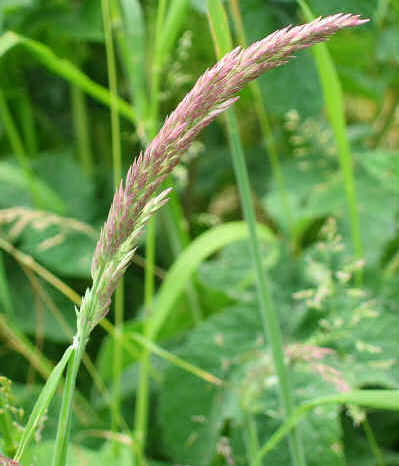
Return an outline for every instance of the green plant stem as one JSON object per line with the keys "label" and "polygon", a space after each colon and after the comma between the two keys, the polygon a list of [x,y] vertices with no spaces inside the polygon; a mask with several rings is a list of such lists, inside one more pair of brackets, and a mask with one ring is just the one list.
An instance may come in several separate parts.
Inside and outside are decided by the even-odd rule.
{"label": "green plant stem", "polygon": [[[288,199],[287,191],[278,155],[277,149],[270,122],[262,96],[260,87],[257,81],[250,81],[249,88],[253,97],[253,101],[263,138],[263,143],[269,157],[273,177],[279,190],[281,208],[283,209],[291,237],[292,245],[294,240],[294,234],[293,217]],[[239,42],[242,47],[247,47],[247,42],[239,5],[237,0],[229,0],[230,9],[238,38]]]}
{"label": "green plant stem", "polygon": [[4,394],[0,393],[0,433],[2,437],[4,450],[6,454],[10,457],[14,456],[16,448],[14,440],[12,420],[7,402],[4,398]]}
{"label": "green plant stem", "polygon": [[159,102],[160,80],[162,63],[161,65],[161,54],[162,46],[161,42],[162,28],[164,24],[166,5],[166,0],[159,0],[158,5],[156,21],[155,42],[155,47],[154,49],[151,76],[150,114],[151,123],[150,136],[151,138],[155,136],[159,123]]}
{"label": "green plant stem", "polygon": [[366,435],[367,440],[369,444],[371,450],[374,455],[377,462],[378,466],[385,466],[385,465],[381,451],[375,438],[374,434],[368,421],[367,417],[366,416],[364,420],[362,423],[363,429]]}
{"label": "green plant stem", "polygon": [[[250,183],[243,150],[240,139],[239,130],[234,108],[226,110],[225,116],[227,125],[228,139],[235,175],[239,190],[242,209],[249,233],[249,243],[255,270],[260,317],[263,325],[264,341],[268,341],[271,348],[275,370],[279,381],[279,394],[285,417],[289,417],[294,412],[294,401],[287,368],[284,361],[284,355],[281,332],[268,281],[262,264],[260,247],[256,229],[256,218],[251,196]],[[216,52],[219,59],[232,48],[232,42],[225,12],[221,1],[208,0],[208,17]],[[294,429],[289,438],[289,442],[292,461],[295,466],[304,466],[306,463],[303,448],[298,431]]]}
{"label": "green plant stem", "polygon": [[148,105],[145,86],[145,23],[141,5],[139,0],[114,0],[114,7],[112,12],[115,16],[115,23],[122,25],[117,30],[116,38],[118,43],[119,52],[129,84],[131,99],[134,104],[135,110],[137,117],[137,132],[142,140],[145,135],[145,126],[144,121]]}
{"label": "green plant stem", "polygon": [[27,151],[31,157],[37,156],[38,146],[36,134],[34,117],[32,109],[32,104],[27,90],[25,86],[22,86],[19,91],[18,105],[18,109],[20,117],[21,126]]}
{"label": "green plant stem", "polygon": [[380,129],[374,134],[372,143],[374,147],[378,147],[386,133],[386,132],[390,127],[394,120],[396,112],[399,102],[399,91],[394,97],[389,109],[384,119],[384,121]]}
{"label": "green plant stem", "polygon": [[[293,396],[289,380],[287,367],[285,365],[282,338],[278,320],[269,288],[269,284],[263,269],[259,244],[256,231],[256,221],[251,196],[249,179],[239,133],[238,126],[234,110],[230,109],[226,113],[226,117],[230,148],[233,160],[234,171],[239,189],[243,214],[249,230],[250,246],[255,268],[257,281],[257,292],[260,305],[260,315],[263,326],[265,342],[269,341],[271,347],[275,369],[279,382],[280,397],[285,416],[290,416],[294,409]],[[289,441],[293,463],[297,466],[306,465],[298,431],[293,431]]]}
{"label": "green plant stem", "polygon": [[[80,365],[88,337],[87,322],[81,327],[83,328],[78,329],[78,333],[74,343],[74,353],[68,365],[67,375],[65,383],[63,397],[58,419],[58,423],[52,466],[65,466],[67,462],[68,445],[70,432],[72,413],[72,405],[73,397],[76,385],[76,381]],[[86,313],[86,310],[81,308],[80,312]]]}
{"label": "green plant stem", "polygon": [[397,178],[396,193],[397,198],[396,207],[396,211],[397,227],[399,230],[399,157],[397,157],[396,164],[396,180]]}
{"label": "green plant stem", "polygon": [[[151,140],[156,134],[159,124],[159,104],[160,82],[162,67],[176,38],[188,7],[188,0],[173,0],[170,4],[166,16],[166,0],[160,0],[158,4],[155,28],[153,58],[151,70],[151,79],[148,139]],[[147,429],[149,389],[148,378],[151,366],[149,350],[145,348],[140,359],[140,379],[136,399],[134,429],[137,446],[136,451],[136,458],[139,466],[144,465],[144,453],[147,433]],[[151,311],[153,301],[154,287],[155,241],[156,236],[155,225],[155,219],[151,218],[147,226],[146,243],[145,288],[145,306],[146,312]],[[183,250],[188,238],[182,226],[182,214],[176,195],[172,192],[170,197],[171,201],[165,208],[168,212],[168,228],[169,236],[174,252]],[[200,316],[199,308],[194,289],[190,286],[188,300],[195,316]],[[163,185],[163,189],[171,184],[168,178]],[[148,328],[146,324],[145,335],[149,340]]]}
{"label": "green plant stem", "polygon": [[[81,306],[81,297],[72,288],[34,260],[31,256],[25,254],[13,247],[13,245],[0,236],[0,248],[8,253],[12,256],[23,266],[31,270],[72,302],[78,306]],[[123,341],[123,338],[119,338],[113,325],[105,318],[98,324],[102,327],[112,336],[119,339],[121,345],[125,347],[126,351],[134,357],[138,356],[137,352],[126,342]],[[36,353],[32,350],[33,346],[28,345],[26,351],[21,352],[31,364],[34,364],[29,356]],[[50,368],[48,372],[42,371],[35,366],[35,367],[45,378],[49,375]],[[1,320],[2,317],[0,313],[0,334],[2,329]],[[10,340],[14,340],[12,336],[10,336]]]}
{"label": "green plant stem", "polygon": [[[29,52],[46,68],[67,81],[73,83],[92,97],[110,107],[112,98],[108,90],[102,86],[93,81],[78,68],[73,65],[70,61],[61,58],[54,54],[50,48],[41,43],[18,34],[12,31],[8,31],[0,36],[3,41],[4,48],[0,49],[0,58],[9,50],[18,45],[22,45]],[[136,123],[136,117],[131,106],[124,100],[117,98],[117,106],[119,113],[132,122]]]}
{"label": "green plant stem", "polygon": [[[357,207],[356,194],[353,170],[353,162],[346,130],[343,93],[340,81],[333,61],[328,51],[326,44],[319,44],[312,47],[312,52],[315,62],[323,92],[324,99],[328,116],[335,138],[338,150],[340,169],[342,174],[348,209],[352,243],[355,257],[358,261],[363,258],[363,251]],[[307,21],[313,21],[314,15],[304,0],[297,0]],[[358,286],[362,284],[362,270],[360,267],[356,272],[355,278]]]}
{"label": "green plant stem", "polygon": [[223,381],[209,373],[194,365],[165,350],[144,337],[137,333],[133,333],[129,336],[135,341],[141,344],[145,348],[151,352],[166,360],[172,364],[206,381],[215,385],[222,385]]}
{"label": "green plant stem", "polygon": [[[117,107],[118,92],[117,87],[117,75],[112,33],[111,14],[110,0],[101,0],[105,37],[105,41],[109,86],[111,97],[111,127],[114,186],[116,190],[119,188],[122,172],[122,164],[119,115]],[[121,416],[120,409],[120,381],[122,366],[122,346],[120,342],[120,338],[115,338],[114,343],[113,372],[113,398],[112,421],[112,429],[116,434]],[[123,281],[122,279],[116,291],[114,308],[115,314],[115,327],[117,336],[123,334],[124,309]],[[114,442],[114,452],[116,456],[119,451],[119,446],[118,442]]]}
{"label": "green plant stem", "polygon": [[7,277],[6,270],[4,263],[4,256],[2,251],[0,249],[0,303],[6,315],[11,316],[13,313],[13,309],[11,296]]}
{"label": "green plant stem", "polygon": [[[167,206],[165,206],[170,208],[162,210],[162,216],[168,235],[169,240],[174,258],[177,258],[183,250],[190,242],[189,237],[182,224],[183,215],[180,203],[173,190],[172,193],[174,194],[170,196],[170,200]],[[187,299],[187,304],[192,314],[194,324],[197,325],[202,319],[201,309],[196,290],[192,282],[187,285],[185,296]]]}
{"label": "green plant stem", "polygon": [[[134,439],[136,443],[136,459],[138,466],[143,465],[147,431],[149,388],[148,376],[150,369],[150,353],[148,349],[144,347],[140,361],[140,375],[136,399],[134,425]],[[166,0],[159,0],[157,10],[155,36],[155,44],[151,72],[150,110],[149,135],[150,140],[155,136],[159,122],[159,100],[161,65],[160,61],[161,33],[165,16]],[[144,304],[147,317],[150,315],[154,291],[155,240],[156,236],[155,218],[153,217],[148,222],[146,231],[145,250],[145,255],[146,259],[145,266]]]}
{"label": "green plant stem", "polygon": [[[160,55],[161,44],[160,39],[165,16],[166,0],[159,0],[158,4],[156,20],[155,41],[151,71],[150,115],[150,120],[149,139],[151,140],[155,135],[157,131],[159,123],[159,103],[160,81],[161,70]],[[154,291],[154,276],[155,254],[155,243],[156,235],[155,220],[153,217],[148,223],[146,235],[145,252],[146,259],[145,270],[145,292],[144,299],[146,312],[149,313],[151,309],[152,299]]]}
{"label": "green plant stem", "polygon": [[6,98],[2,89],[0,89],[0,117],[2,121],[12,149],[26,177],[28,184],[32,200],[36,208],[41,208],[41,203],[37,194],[31,165],[18,130],[8,106]]}
{"label": "green plant stem", "polygon": [[248,464],[251,464],[255,458],[259,450],[259,446],[257,429],[256,422],[252,414],[247,411],[245,413],[245,431],[243,431],[244,436],[244,440],[246,445]]}
{"label": "green plant stem", "polygon": [[93,155],[91,149],[88,116],[86,98],[82,90],[71,83],[70,87],[71,99],[72,115],[73,123],[77,144],[77,149],[83,171],[89,176],[93,175]]}

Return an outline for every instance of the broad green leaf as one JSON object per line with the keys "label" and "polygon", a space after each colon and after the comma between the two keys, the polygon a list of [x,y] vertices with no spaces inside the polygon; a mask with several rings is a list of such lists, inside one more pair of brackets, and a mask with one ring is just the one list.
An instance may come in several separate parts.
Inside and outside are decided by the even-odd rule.
{"label": "broad green leaf", "polygon": [[[165,372],[163,388],[160,397],[160,418],[166,450],[175,462],[200,465],[210,465],[216,451],[216,444],[225,419],[238,411],[237,400],[234,396],[234,388],[215,387],[178,368],[172,366]],[[256,308],[252,307],[240,307],[226,310],[222,314],[214,316],[193,331],[186,345],[178,352],[179,356],[225,380],[232,371],[263,346],[262,331]],[[179,416],[175,415],[178,408]]]}
{"label": "broad green leaf", "polygon": [[[342,441],[342,429],[339,414],[339,410],[330,406],[318,408],[317,413],[310,413],[306,418],[302,420],[299,426],[304,445],[307,466],[346,466]],[[248,454],[248,449],[246,435],[246,429],[249,428],[245,425],[234,425],[231,440],[232,453],[237,465],[244,466],[252,464],[251,459]],[[290,464],[289,445],[285,437],[274,449],[270,451],[258,466],[262,465],[285,466]],[[281,424],[281,420],[277,419],[271,418],[263,414],[258,414],[257,416],[253,416],[260,445],[267,439],[271,437]]]}
{"label": "broad green leaf", "polygon": [[[0,161],[0,207],[9,207],[16,204],[30,205],[29,192],[29,183],[22,169],[14,164],[4,161]],[[66,209],[65,203],[59,195],[37,176],[34,181],[36,193],[42,205],[49,210],[60,213],[64,213]]]}
{"label": "broad green leaf", "polygon": [[[64,79],[80,88],[92,97],[97,100],[108,106],[111,106],[111,95],[107,89],[93,81],[78,68],[68,60],[58,57],[50,48],[43,44],[27,37],[18,34],[12,31],[7,31],[0,38],[0,59],[4,59],[3,57],[9,50],[18,45],[22,46],[38,60],[43,66]],[[116,102],[116,107],[121,114],[134,123],[135,121],[135,116],[131,106],[121,99],[117,97]]]}
{"label": "broad green leaf", "polygon": [[291,110],[296,109],[304,116],[316,115],[320,113],[322,109],[322,99],[320,87],[317,77],[317,73],[312,66],[312,60],[309,51],[298,52],[298,57],[287,64],[270,70],[259,78],[259,83],[265,104],[271,113],[281,117]]}
{"label": "broad green leaf", "polygon": [[71,333],[75,327],[76,318],[73,306],[70,301],[43,281],[38,279],[38,286],[42,287],[40,292],[34,287],[17,264],[11,264],[7,271],[9,283],[9,288],[13,304],[13,319],[19,330],[29,335],[36,335],[38,330],[42,336],[50,340],[62,343],[70,342],[71,337]]}
{"label": "broad green leaf", "polygon": [[[200,265],[198,272],[198,279],[201,283],[210,288],[224,293],[231,298],[243,301],[251,301],[254,297],[256,277],[250,253],[249,246],[247,241],[242,241],[226,246],[220,253],[217,258],[206,262]],[[265,243],[262,247],[262,261],[264,269],[269,269],[275,264],[278,259],[279,250]]]}
{"label": "broad green leaf", "polygon": [[[350,240],[350,221],[347,214],[345,195],[342,188],[342,175],[331,166],[331,157],[322,152],[316,157],[312,151],[307,155],[285,163],[282,166],[287,188],[288,198],[296,225],[297,241],[301,241],[300,236],[318,219],[332,215],[338,220],[340,233],[346,239]],[[364,250],[364,255],[367,265],[374,265],[380,259],[384,245],[395,237],[396,226],[395,209],[395,186],[397,178],[395,174],[395,155],[385,152],[375,151],[357,152],[355,159],[356,163],[355,180],[357,195],[357,208],[363,241],[369,246]],[[273,189],[264,199],[267,210],[287,229],[287,223],[278,203],[279,197],[278,186],[273,182]]]}
{"label": "broad green leaf", "polygon": [[399,351],[397,329],[397,311],[388,307],[370,303],[353,310],[351,318],[343,312],[339,312],[335,315],[335,319],[341,318],[342,325],[341,329],[337,329],[342,336],[334,345],[341,353],[346,355],[342,365],[343,370],[347,378],[352,378],[352,386],[385,386],[390,388],[397,387],[399,383],[399,374],[397,368],[399,357]]}
{"label": "broad green leaf", "polygon": [[39,397],[31,413],[28,421],[24,429],[15,457],[15,461],[20,461],[35,432],[38,427],[42,417],[49,405],[53,397],[59,383],[62,377],[63,372],[73,352],[73,346],[68,347],[60,361],[54,368],[41,392]]}
{"label": "broad green leaf", "polygon": [[18,249],[34,258],[42,265],[61,275],[90,278],[90,265],[97,238],[97,231],[87,224],[71,218],[63,217],[46,212],[20,207],[5,209],[0,209],[0,224],[8,241],[18,243]]}
{"label": "broad green leaf", "polygon": [[[168,272],[167,276],[163,282],[154,302],[154,312],[148,324],[148,332],[147,336],[151,339],[155,339],[168,316],[177,298],[183,291],[191,276],[201,262],[226,244],[239,240],[247,236],[247,225],[243,222],[231,222],[211,229],[195,239],[180,255],[177,260]],[[257,229],[260,241],[275,245],[275,237],[266,226],[258,224]]]}
{"label": "broad green leaf", "polygon": [[[174,366],[169,367],[164,376],[163,389],[160,396],[161,423],[167,451],[176,462],[200,465],[209,465],[216,454],[216,448],[222,434],[222,428],[227,423],[234,429],[239,429],[242,436],[246,433],[245,412],[263,415],[263,423],[269,423],[270,434],[276,426],[276,419],[282,420],[279,404],[278,386],[269,348],[264,346],[261,325],[255,306],[238,306],[213,317],[193,330],[178,352],[178,356],[215,375],[225,381],[222,387],[211,386],[198,378]],[[317,442],[319,446],[319,454],[330,466],[342,464],[339,455],[330,449],[332,445],[339,442],[340,432],[337,412],[328,413],[326,410],[313,419],[303,432],[308,458],[312,458],[313,442]],[[330,380],[325,380],[309,363],[295,363],[292,368],[292,376],[296,403],[318,395],[336,393],[336,384]],[[337,363],[337,358],[333,355],[322,362],[329,366]],[[284,458],[285,447],[279,453],[280,458]],[[248,464],[247,460],[237,461],[237,464]],[[317,462],[308,463],[317,466]],[[321,429],[323,423],[328,425]],[[179,417],[175,414],[179,409]]]}
{"label": "broad green leaf", "polygon": [[47,19],[48,24],[46,24],[48,30],[52,31],[61,36],[65,36],[71,39],[79,41],[84,41],[103,42],[104,38],[102,17],[101,12],[101,4],[96,0],[87,0],[79,4],[73,4],[67,5],[67,11],[59,11],[55,13]]}
{"label": "broad green leaf", "polygon": [[362,407],[383,409],[399,411],[399,390],[359,390],[325,397],[313,400],[297,408],[295,412],[269,439],[259,452],[257,459],[259,461],[254,461],[251,466],[257,466],[261,464],[260,460],[282,440],[287,434],[300,420],[307,412],[319,406],[331,404],[354,404]]}
{"label": "broad green leaf", "polygon": [[396,191],[399,185],[399,173],[396,168],[398,157],[398,153],[379,150],[373,151],[358,152],[356,162],[362,166],[372,177],[388,190],[390,189],[394,192]]}
{"label": "broad green leaf", "polygon": [[[80,466],[85,465],[108,466],[112,464],[120,466],[133,466],[132,452],[132,448],[125,445],[118,445],[119,452],[116,456],[112,445],[107,442],[100,448],[94,449],[90,449],[82,445],[75,443],[69,445],[68,454],[68,460],[65,466]],[[20,466],[30,466],[31,464],[50,465],[54,448],[54,442],[50,441],[45,441],[37,445],[33,448],[22,462]]]}
{"label": "broad green leaf", "polygon": [[85,174],[72,155],[69,149],[58,152],[41,153],[35,161],[34,168],[40,174],[40,178],[61,198],[66,206],[65,210],[63,214],[73,218],[85,221],[91,221],[96,215],[96,199],[94,193],[95,188],[93,180]]}
{"label": "broad green leaf", "polygon": [[[160,337],[169,338],[176,333],[177,327],[170,322],[176,318],[172,312],[175,302],[183,292],[192,275],[207,258],[229,244],[247,237],[247,229],[244,222],[231,222],[213,228],[199,236],[183,251],[170,269],[159,290],[154,303],[154,315],[148,323],[150,334]],[[103,342],[97,364],[100,372],[105,381],[111,374],[110,360],[112,362],[113,341],[111,337],[106,337]],[[276,239],[268,228],[258,223],[258,234],[268,252],[267,256],[272,262],[278,254],[278,244]],[[143,323],[134,320],[125,324],[123,338],[129,342],[129,333],[143,333]],[[125,354],[125,364],[136,361],[139,354],[137,346],[131,355]],[[184,325],[180,325],[180,332],[184,330],[190,325],[191,321],[187,321],[187,316],[183,315],[180,319]],[[168,330],[172,328],[173,332]]]}
{"label": "broad green leaf", "polygon": [[[397,328],[395,324],[397,309],[397,296],[391,293],[386,285],[375,286],[375,291],[354,288],[350,281],[353,261],[348,261],[345,251],[331,252],[334,247],[340,248],[340,244],[334,239],[322,241],[303,256],[303,267],[300,275],[304,278],[304,283],[298,283],[297,293],[306,292],[307,296],[302,299],[296,296],[293,315],[297,316],[296,338],[307,340],[318,346],[326,346],[336,351],[340,356],[339,363],[336,367],[341,373],[347,385],[353,388],[358,388],[374,386],[392,388],[399,385],[397,366],[399,354],[397,342]],[[343,276],[347,283],[342,282]]]}

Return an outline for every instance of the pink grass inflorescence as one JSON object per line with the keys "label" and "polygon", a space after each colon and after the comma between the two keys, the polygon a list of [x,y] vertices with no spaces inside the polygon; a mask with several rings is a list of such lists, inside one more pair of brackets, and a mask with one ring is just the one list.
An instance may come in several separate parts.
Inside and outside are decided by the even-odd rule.
{"label": "pink grass inflorescence", "polygon": [[127,174],[125,183],[121,182],[120,188],[116,191],[107,220],[101,232],[93,259],[91,271],[97,298],[90,324],[93,328],[107,313],[113,293],[119,280],[126,269],[137,245],[137,240],[147,221],[167,200],[168,189],[164,191],[156,197],[152,197],[165,178],[173,169],[200,131],[238,99],[236,94],[250,81],[255,79],[267,70],[287,62],[294,52],[323,41],[338,30],[358,25],[368,21],[352,14],[336,14],[294,27],[289,26],[273,33],[244,49],[238,47],[227,54],[217,63],[200,77],[192,89],[165,121],[160,131],[144,151],[134,161]]}

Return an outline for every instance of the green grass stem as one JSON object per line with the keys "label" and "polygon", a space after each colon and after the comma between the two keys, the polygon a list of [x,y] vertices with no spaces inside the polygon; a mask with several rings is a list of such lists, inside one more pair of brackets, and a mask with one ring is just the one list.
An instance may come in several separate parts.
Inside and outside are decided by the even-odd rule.
{"label": "green grass stem", "polygon": [[[74,84],[93,98],[107,106],[111,106],[112,96],[108,90],[91,79],[71,62],[66,59],[58,57],[49,47],[39,42],[11,31],[6,31],[0,38],[0,59],[2,59],[7,52],[17,46],[22,46],[47,69],[66,80],[68,82]],[[132,108],[128,103],[118,97],[116,103],[119,113],[132,122],[136,124],[136,116]]]}
{"label": "green grass stem", "polygon": [[11,316],[13,313],[13,309],[12,300],[9,288],[7,276],[4,261],[4,256],[2,251],[0,249],[0,304],[2,309],[6,315]]}
{"label": "green grass stem", "polygon": [[378,466],[385,466],[385,464],[381,450],[379,447],[372,429],[366,416],[365,418],[362,422],[362,426],[372,453],[374,455],[376,462]]}
{"label": "green grass stem", "polygon": [[[158,337],[165,322],[173,311],[177,300],[181,295],[185,289],[191,278],[201,263],[227,245],[233,242],[248,238],[248,229],[245,222],[237,221],[239,222],[230,222],[211,228],[194,239],[182,252],[171,267],[161,285],[155,299],[153,312],[147,323],[147,338],[154,342]],[[267,244],[273,252],[274,260],[278,257],[278,247],[276,243],[276,238],[269,228],[262,224],[256,224],[258,238]]]}
{"label": "green grass stem", "polygon": [[41,419],[48,407],[62,378],[63,372],[73,353],[73,346],[68,347],[63,356],[54,368],[48,378],[31,412],[27,423],[23,431],[22,436],[15,454],[14,460],[18,462],[20,461],[26,448],[33,438],[34,434],[40,423]]}
{"label": "green grass stem", "polygon": [[86,98],[82,90],[76,86],[71,84],[70,87],[71,101],[72,117],[76,140],[77,146],[77,150],[83,171],[89,176],[92,176],[94,168],[93,156],[91,148],[88,116]]}
{"label": "green grass stem", "polygon": [[[258,119],[263,139],[263,143],[268,155],[274,180],[279,190],[281,207],[285,215],[292,242],[294,241],[294,234],[293,217],[289,203],[287,191],[278,155],[277,148],[268,114],[264,103],[260,87],[258,81],[250,81],[249,88],[252,95],[255,109]],[[235,29],[239,42],[242,47],[247,47],[247,42],[238,0],[229,0],[230,9]]]}
{"label": "green grass stem", "polygon": [[[279,382],[280,398],[285,416],[289,417],[294,411],[294,401],[287,368],[284,361],[282,338],[277,314],[275,310],[269,284],[262,264],[259,241],[256,230],[256,221],[254,208],[252,202],[249,178],[239,132],[237,120],[234,109],[227,109],[226,118],[229,144],[232,157],[234,170],[240,194],[242,209],[249,233],[249,241],[257,279],[257,290],[260,307],[260,315],[263,326],[265,344],[267,340],[271,347],[275,369]],[[220,1],[208,0],[208,16],[216,49],[219,59],[232,48],[232,42],[224,9]],[[289,438],[291,457],[294,465],[299,466],[306,464],[303,450],[298,431],[294,430]]]}
{"label": "green grass stem", "polygon": [[144,337],[137,333],[132,333],[130,337],[152,353],[164,359],[174,365],[194,375],[199,378],[215,385],[222,385],[223,381],[217,377],[216,377],[211,374],[173,354],[165,350]]}
{"label": "green grass stem", "polygon": [[82,329],[79,338],[76,338],[73,345],[74,350],[73,355],[69,361],[68,366],[62,401],[58,418],[57,434],[56,437],[52,462],[52,466],[65,466],[67,463],[67,457],[72,415],[72,403],[76,385],[77,376],[88,336],[87,329]]}
{"label": "green grass stem", "polygon": [[5,380],[0,375],[0,433],[2,440],[2,444],[4,451],[7,456],[14,456],[16,450],[15,433],[15,426],[13,426],[13,420],[10,413],[10,407],[8,404],[7,393],[3,393],[3,382],[7,383],[7,379]]}
{"label": "green grass stem", "polygon": [[[142,140],[145,136],[145,123],[144,121],[148,111],[148,103],[146,94],[145,79],[145,26],[144,17],[139,0],[120,0],[120,11],[118,15],[121,26],[117,31],[116,37],[118,42],[119,50],[121,58],[129,84],[132,100],[137,118],[137,132]],[[118,8],[113,9],[118,12]]]}
{"label": "green grass stem", "polygon": [[[167,1],[159,0],[155,23],[155,34],[151,70],[151,78],[148,140],[152,139],[156,134],[159,124],[160,79],[163,65],[180,31],[188,6],[188,0],[173,0],[166,11]],[[149,388],[148,379],[150,368],[150,353],[148,349],[144,349],[140,362],[140,379],[136,399],[135,418],[134,425],[135,439],[138,445],[136,450],[137,454],[136,458],[139,466],[143,464],[147,430]],[[145,270],[145,307],[147,313],[151,310],[154,290],[155,244],[156,234],[155,217],[148,221],[145,248],[146,257]],[[176,208],[169,218],[173,220],[169,224],[169,237],[174,245],[174,250],[181,250],[184,246],[184,233],[182,227],[182,216],[176,213]],[[188,298],[194,309],[199,310],[193,289]],[[171,199],[175,207],[179,204],[175,194],[171,192]],[[173,207],[165,206],[170,214]],[[166,180],[164,186],[170,185],[170,181]]]}
{"label": "green grass stem", "polygon": [[[144,348],[140,362],[140,375],[136,397],[135,411],[134,416],[134,440],[136,444],[136,459],[138,466],[145,465],[144,456],[147,432],[149,388],[150,357],[150,352]],[[152,57],[151,74],[150,106],[149,113],[149,141],[155,136],[159,122],[159,99],[161,66],[158,57],[160,45],[160,37],[165,15],[166,4],[166,0],[160,0],[158,4],[156,19],[155,36],[155,44]],[[146,316],[150,316],[155,285],[155,277],[154,273],[155,261],[155,251],[156,233],[155,218],[153,217],[148,221],[146,232],[145,249],[144,303]]]}
{"label": "green grass stem", "polygon": [[[150,359],[150,353],[148,349],[144,348],[140,360],[140,375],[136,397],[135,411],[134,416],[134,439],[136,443],[136,459],[138,466],[141,466],[145,464],[144,456],[147,432],[148,412]],[[161,43],[161,32],[164,24],[166,5],[166,0],[159,0],[157,8],[155,30],[154,49],[152,55],[150,100],[149,117],[149,141],[155,136],[159,123],[159,98],[160,86],[161,64],[159,58]],[[155,282],[154,270],[155,264],[155,249],[156,233],[155,218],[153,217],[148,222],[146,231],[145,248],[145,265],[144,302],[146,317],[150,315],[151,311]]]}
{"label": "green grass stem", "polygon": [[248,464],[251,464],[255,458],[259,450],[259,445],[257,428],[256,421],[253,414],[245,410],[245,430],[243,430],[244,441],[246,448]]}
{"label": "green grass stem", "polygon": [[[328,116],[335,138],[338,150],[340,167],[343,179],[347,202],[353,250],[356,260],[362,259],[363,255],[363,251],[357,207],[355,184],[353,170],[353,163],[346,128],[344,102],[344,98],[341,84],[333,61],[326,45],[327,44],[319,44],[312,47],[312,51],[322,88],[324,100]],[[314,16],[307,4],[304,0],[297,0],[307,21],[313,20]],[[362,271],[360,267],[356,274],[356,281],[359,286],[362,281]]]}
{"label": "green grass stem", "polygon": [[27,152],[31,158],[32,157],[36,156],[38,151],[38,146],[34,115],[32,107],[32,103],[28,92],[25,86],[21,86],[19,90],[17,105],[18,109],[20,123]]}
{"label": "green grass stem", "polygon": [[[109,87],[111,98],[111,132],[114,187],[116,191],[119,187],[122,175],[122,162],[119,113],[117,107],[118,94],[117,83],[117,73],[113,40],[111,7],[110,0],[101,0],[105,38],[105,42]],[[122,356],[122,346],[119,338],[114,338],[113,368],[113,396],[112,419],[112,431],[117,433],[119,422],[121,418],[121,401],[120,396],[121,386]],[[123,333],[124,309],[123,278],[117,288],[115,295],[114,307],[115,319],[115,330],[118,336]],[[119,443],[114,441],[113,445],[115,456],[119,451]]]}
{"label": "green grass stem", "polygon": [[[233,159],[233,164],[239,190],[243,213],[248,227],[250,239],[250,245],[256,273],[258,297],[261,308],[261,317],[264,329],[265,342],[268,341],[271,347],[275,369],[279,382],[280,399],[286,416],[290,416],[294,409],[294,402],[287,369],[285,365],[282,338],[278,318],[271,295],[269,283],[262,265],[260,249],[255,227],[256,223],[255,214],[252,202],[248,174],[239,134],[238,125],[234,109],[229,109],[226,113],[226,117],[230,148]],[[289,438],[292,461],[295,466],[306,465],[303,450],[298,431],[293,431]]]}

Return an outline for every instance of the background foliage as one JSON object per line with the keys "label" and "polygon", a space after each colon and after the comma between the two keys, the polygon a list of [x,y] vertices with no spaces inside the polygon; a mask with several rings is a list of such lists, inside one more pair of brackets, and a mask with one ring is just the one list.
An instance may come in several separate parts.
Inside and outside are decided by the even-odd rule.
{"label": "background foliage", "polygon": [[[251,91],[245,89],[236,105],[258,223],[263,224],[262,261],[270,275],[297,404],[348,389],[398,388],[398,309],[399,81],[398,0],[313,0],[308,3],[316,16],[348,11],[372,18],[370,23],[355,30],[341,32],[327,44],[343,90],[347,135],[352,154],[363,261],[356,260],[351,239],[350,222],[336,142],[326,112],[326,104],[313,53],[302,52],[288,65],[271,71],[258,80],[280,164],[290,217],[281,204],[282,186],[272,172]],[[1,0],[0,7],[0,331],[1,403],[14,423],[24,425],[51,366],[58,361],[75,330],[73,303],[90,283],[90,263],[99,229],[104,221],[114,190],[108,82],[101,4],[100,0]],[[238,224],[228,223],[224,229],[213,231],[223,223],[239,221],[242,217],[222,119],[202,133],[172,177],[182,209],[169,210],[179,219],[189,252],[184,257],[172,236],[167,214],[156,219],[156,287],[168,317],[160,329],[156,348],[152,350],[149,393],[150,403],[146,450],[149,465],[244,465],[283,422],[268,341],[264,343],[257,308],[254,273],[247,243]],[[175,6],[177,13],[165,31],[160,50],[154,47],[158,1],[111,1],[114,40],[117,53],[117,73],[123,174],[159,122],[151,112],[150,83],[156,71],[161,75],[155,99],[162,121],[215,58],[204,0],[166,2],[169,14]],[[144,292],[143,245],[124,282],[124,323],[122,335],[119,423],[110,427],[115,350],[113,335],[98,327],[89,342],[85,368],[80,372],[72,435],[74,445],[68,464],[134,464],[130,434],[138,385],[138,361],[143,348]],[[299,422],[309,465],[399,465],[399,413],[350,405],[321,405]],[[295,0],[239,0],[247,42],[258,40],[279,27],[304,21]],[[22,464],[50,464],[60,398],[57,394]],[[11,456],[21,430],[13,424],[9,439],[0,428],[0,453]],[[290,463],[285,439],[264,460],[264,464],[283,465]],[[177,361],[176,357],[206,372],[206,380]],[[168,271],[174,262],[177,272],[168,282]],[[237,26],[229,15],[231,31]]]}

